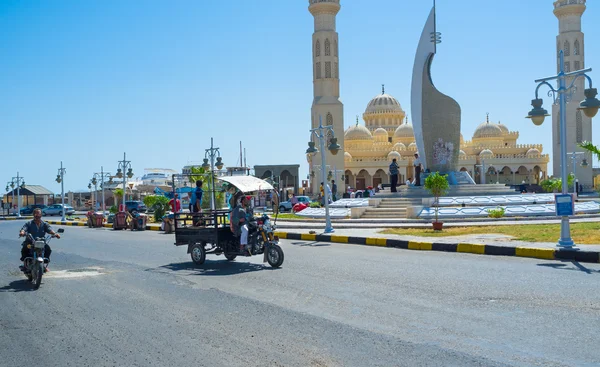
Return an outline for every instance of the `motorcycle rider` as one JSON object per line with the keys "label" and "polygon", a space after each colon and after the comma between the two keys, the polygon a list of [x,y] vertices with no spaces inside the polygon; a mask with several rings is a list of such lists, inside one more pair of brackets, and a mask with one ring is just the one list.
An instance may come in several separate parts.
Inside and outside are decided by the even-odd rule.
{"label": "motorcycle rider", "polygon": [[248,198],[241,193],[236,194],[235,201],[237,204],[233,210],[231,214],[231,218],[230,222],[232,231],[236,237],[240,237],[240,253],[245,253],[248,243],[248,234],[247,215],[246,208],[248,204]]}
{"label": "motorcycle rider", "polygon": [[[26,222],[20,231],[19,236],[24,237],[28,232],[34,238],[43,238],[46,233],[52,235],[53,237],[60,238],[59,234],[54,232],[49,224],[41,220],[42,216],[42,212],[40,208],[36,208],[33,212],[34,219],[32,221]],[[22,245],[20,260],[23,262],[29,255],[30,250],[26,246],[32,244],[31,238],[27,237],[26,238]],[[46,244],[44,250],[45,257],[50,261],[51,249],[48,244]],[[44,271],[48,271],[47,266]]]}

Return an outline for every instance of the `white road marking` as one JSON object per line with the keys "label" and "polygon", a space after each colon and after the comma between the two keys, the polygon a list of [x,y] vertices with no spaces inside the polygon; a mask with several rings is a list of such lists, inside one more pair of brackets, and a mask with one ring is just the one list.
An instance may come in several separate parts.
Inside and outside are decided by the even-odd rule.
{"label": "white road marking", "polygon": [[44,275],[44,278],[76,278],[91,277],[106,274],[103,270],[103,268],[95,268],[91,267],[91,268],[76,269],[64,270],[58,270],[56,271],[52,270]]}

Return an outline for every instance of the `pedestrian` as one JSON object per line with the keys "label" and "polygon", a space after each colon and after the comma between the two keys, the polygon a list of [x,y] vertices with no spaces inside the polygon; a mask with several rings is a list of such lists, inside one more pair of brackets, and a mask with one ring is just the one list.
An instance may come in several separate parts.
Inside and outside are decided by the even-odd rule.
{"label": "pedestrian", "polygon": [[336,185],[335,180],[332,180],[332,198],[333,202],[337,201],[337,183]]}
{"label": "pedestrian", "polygon": [[399,169],[398,171],[399,166],[398,166],[396,158],[395,157],[389,167],[389,171],[391,182],[391,192],[397,192],[396,186],[397,186],[398,181],[398,177]]}
{"label": "pedestrian", "polygon": [[415,171],[415,186],[421,186],[421,177],[422,163],[417,152],[414,155],[413,164]]}
{"label": "pedestrian", "polygon": [[319,201],[321,202],[321,206],[323,206],[325,205],[324,196],[325,198],[323,182],[320,183],[320,188]]}
{"label": "pedestrian", "polygon": [[169,203],[173,213],[179,213],[181,210],[181,202],[178,197],[178,194],[175,194],[173,199],[170,200]]}

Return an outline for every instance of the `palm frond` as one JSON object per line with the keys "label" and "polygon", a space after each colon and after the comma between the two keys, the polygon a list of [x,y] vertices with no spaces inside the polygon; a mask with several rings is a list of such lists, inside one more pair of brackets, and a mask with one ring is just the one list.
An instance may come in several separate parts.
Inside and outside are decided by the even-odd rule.
{"label": "palm frond", "polygon": [[585,141],[583,143],[579,143],[578,146],[585,150],[595,155],[598,160],[600,160],[600,149],[591,142]]}

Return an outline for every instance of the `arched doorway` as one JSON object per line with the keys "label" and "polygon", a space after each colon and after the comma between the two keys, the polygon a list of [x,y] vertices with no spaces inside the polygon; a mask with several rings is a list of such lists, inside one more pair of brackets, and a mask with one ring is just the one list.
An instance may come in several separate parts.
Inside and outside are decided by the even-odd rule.
{"label": "arched doorway", "polygon": [[367,186],[367,183],[371,181],[370,180],[371,177],[367,171],[363,169],[357,174],[356,179],[356,189],[359,190],[365,190]]}
{"label": "arched doorway", "polygon": [[378,185],[389,184],[390,182],[389,178],[385,171],[381,169],[378,169],[373,177],[373,187],[377,187]]}

